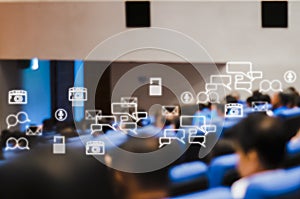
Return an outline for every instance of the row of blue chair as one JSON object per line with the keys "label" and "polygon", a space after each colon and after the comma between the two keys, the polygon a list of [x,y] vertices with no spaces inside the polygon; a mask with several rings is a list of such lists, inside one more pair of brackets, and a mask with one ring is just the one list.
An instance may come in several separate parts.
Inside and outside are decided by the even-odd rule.
{"label": "row of blue chair", "polygon": [[[300,198],[300,167],[298,167],[286,170],[279,170],[272,172],[268,172],[254,176],[254,177],[249,178],[249,184],[246,190],[245,194],[244,199],[278,199],[278,198],[285,199],[296,199]],[[190,193],[191,194],[182,195],[177,197],[173,197],[174,199],[178,198],[185,199],[194,198],[217,199],[221,198],[224,199],[232,199],[231,191],[229,187],[214,187],[205,191]]]}

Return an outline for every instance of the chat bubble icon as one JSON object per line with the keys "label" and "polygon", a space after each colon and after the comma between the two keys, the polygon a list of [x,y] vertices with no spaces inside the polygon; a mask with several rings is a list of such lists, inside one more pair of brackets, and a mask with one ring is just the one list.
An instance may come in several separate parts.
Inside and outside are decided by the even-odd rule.
{"label": "chat bubble icon", "polygon": [[189,136],[188,140],[190,144],[198,144],[206,148],[205,141],[206,143],[206,137],[205,135],[201,135],[189,134]]}
{"label": "chat bubble icon", "polygon": [[226,63],[226,72],[229,74],[241,74],[245,76],[251,80],[252,81],[256,79],[262,78],[262,72],[260,71],[252,71],[252,63],[250,62],[239,62],[231,61]]}
{"label": "chat bubble icon", "polygon": [[117,115],[127,115],[132,118],[136,120],[138,118],[134,117],[133,113],[136,113],[137,111],[137,104],[135,103],[122,103],[116,102],[118,103],[112,103],[111,106],[111,110],[112,114]]}
{"label": "chat bubble icon", "polygon": [[211,75],[210,78],[210,84],[209,82],[210,87],[214,87],[212,85],[218,86],[222,86],[228,89],[228,90],[232,90],[231,89],[230,85],[231,87],[232,80],[230,75]]}
{"label": "chat bubble icon", "polygon": [[114,130],[114,131],[118,131],[117,130],[115,126],[117,125],[117,121],[116,116],[112,116],[102,115],[100,116],[96,116],[96,124],[101,125],[101,129],[103,129],[103,127],[108,127]]}
{"label": "chat bubble icon", "polygon": [[206,90],[209,91],[217,90],[217,85],[213,83],[206,83],[205,86]]}
{"label": "chat bubble icon", "polygon": [[180,117],[180,125],[181,127],[194,128],[199,130],[205,133],[206,133],[205,128],[202,127],[205,126],[206,126],[206,117],[202,115],[187,116],[183,115],[181,116]]}
{"label": "chat bubble icon", "polygon": [[22,124],[28,122],[30,122],[30,120],[27,113],[22,111],[20,113],[19,111],[16,115],[12,114],[11,114],[6,117],[6,122],[8,130],[9,129],[12,127],[16,126],[18,123]]}
{"label": "chat bubble icon", "polygon": [[130,131],[136,134],[137,134],[136,129],[137,131],[137,124],[134,122],[121,122],[120,125],[120,130],[125,131]]}
{"label": "chat bubble icon", "polygon": [[136,122],[139,122],[141,120],[149,118],[148,117],[148,113],[146,112],[135,112],[132,114],[135,119],[136,117]]}
{"label": "chat bubble icon", "polygon": [[171,144],[171,138],[161,137],[159,139],[159,148],[163,147],[162,146]]}
{"label": "chat bubble icon", "polygon": [[171,142],[171,140],[177,140],[182,143],[185,144],[184,137],[185,139],[185,130],[183,129],[164,129],[163,136],[164,137],[160,137],[159,140],[160,145],[159,148],[160,148],[164,145],[170,144]]}
{"label": "chat bubble icon", "polygon": [[96,132],[101,132],[102,130],[102,124],[91,124],[90,128],[91,132],[91,134],[94,134]]}
{"label": "chat bubble icon", "polygon": [[199,128],[204,129],[205,129],[205,133],[214,133],[218,130],[217,129],[216,125],[212,124],[205,124],[207,125],[203,125]]}
{"label": "chat bubble icon", "polygon": [[262,71],[254,71],[247,73],[247,74],[252,77],[253,81],[255,79],[259,79],[263,78],[263,74]]}
{"label": "chat bubble icon", "polygon": [[197,101],[198,105],[200,103],[207,103],[208,101],[208,94],[205,92],[199,92],[197,95]]}

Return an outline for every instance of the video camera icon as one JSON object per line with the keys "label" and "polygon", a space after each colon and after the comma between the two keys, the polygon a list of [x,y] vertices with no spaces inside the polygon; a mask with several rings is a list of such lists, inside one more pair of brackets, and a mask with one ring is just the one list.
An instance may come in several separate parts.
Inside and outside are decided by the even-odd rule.
{"label": "video camera icon", "polygon": [[8,92],[8,104],[17,105],[15,104],[22,105],[27,104],[28,99],[27,92],[26,90],[12,90]]}

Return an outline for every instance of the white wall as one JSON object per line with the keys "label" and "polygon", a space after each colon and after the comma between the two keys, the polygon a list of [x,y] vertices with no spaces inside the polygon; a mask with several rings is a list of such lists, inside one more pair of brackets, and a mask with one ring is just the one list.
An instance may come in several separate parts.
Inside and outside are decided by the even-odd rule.
{"label": "white wall", "polygon": [[[164,2],[152,1],[151,6],[151,23],[152,27],[166,28],[178,31],[190,37],[202,45],[207,51],[213,60],[218,63],[223,63],[230,60],[249,61],[254,62],[254,68],[263,71],[266,79],[283,79],[282,75],[288,69],[292,69],[300,75],[298,67],[300,59],[299,53],[300,49],[300,2],[289,1],[289,29],[261,29],[260,2],[238,2],[234,1],[226,2],[208,2],[204,1],[188,2],[168,1]],[[53,2],[45,3],[38,2],[34,3],[0,3],[0,58],[30,58],[36,56],[46,59],[84,59],[96,45],[108,38],[123,31],[130,30],[125,28],[125,13],[124,2]],[[144,50],[134,52],[119,58],[118,61],[148,61],[181,62],[182,59],[167,52]],[[152,35],[146,29],[144,37],[144,41],[148,44],[156,42],[175,46],[182,43],[175,38],[168,41],[166,36]],[[138,35],[131,35],[120,43],[106,49],[99,59],[103,60],[112,58],[111,52],[131,45]],[[197,54],[192,45],[189,49],[192,62],[206,62],[207,60]],[[298,80],[293,86],[300,85]],[[258,88],[257,83],[253,88]]]}

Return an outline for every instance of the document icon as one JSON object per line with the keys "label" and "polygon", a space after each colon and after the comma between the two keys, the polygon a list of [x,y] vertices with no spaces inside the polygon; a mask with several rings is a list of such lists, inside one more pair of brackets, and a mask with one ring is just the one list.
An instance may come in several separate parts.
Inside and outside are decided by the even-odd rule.
{"label": "document icon", "polygon": [[98,116],[101,116],[102,115],[102,111],[100,110],[85,110],[85,120],[96,120],[97,115]]}
{"label": "document icon", "polygon": [[64,136],[54,136],[53,145],[53,154],[64,154],[66,153],[65,138]]}

